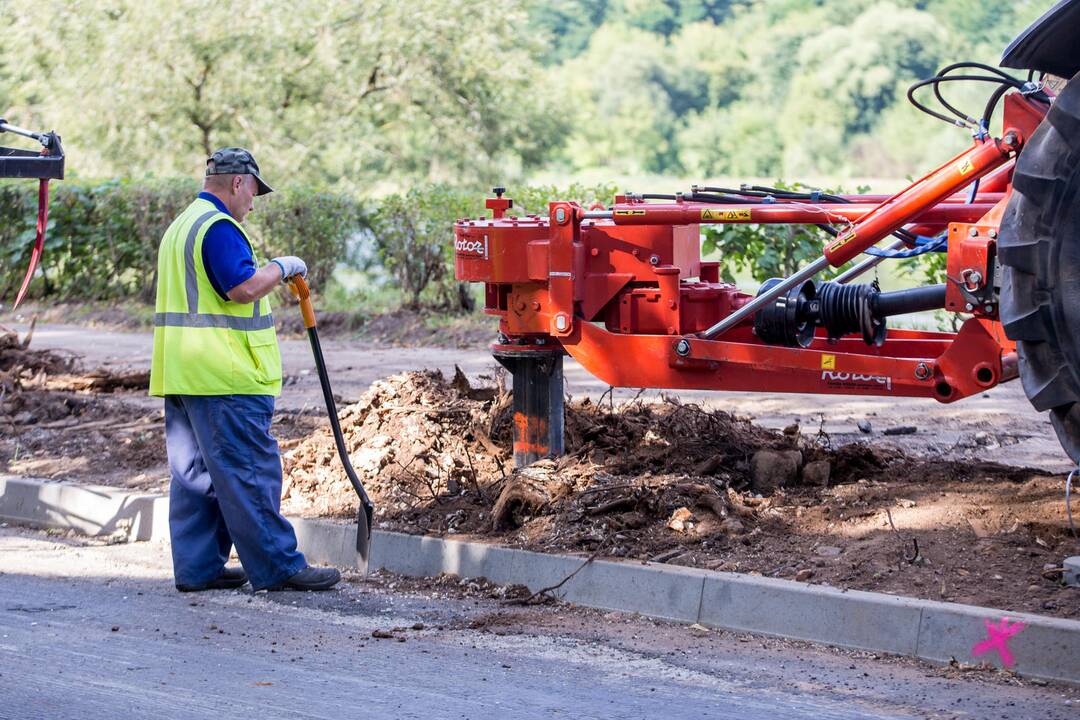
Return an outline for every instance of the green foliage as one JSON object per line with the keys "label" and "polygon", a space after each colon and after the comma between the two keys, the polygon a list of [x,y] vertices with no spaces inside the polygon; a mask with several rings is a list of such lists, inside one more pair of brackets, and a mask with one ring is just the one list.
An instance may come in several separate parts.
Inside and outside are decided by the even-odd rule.
{"label": "green foliage", "polygon": [[[602,12],[594,11],[577,27],[559,19],[552,30],[556,39],[574,34],[575,52],[559,52],[560,63],[548,71],[571,95],[575,115],[560,159],[571,171],[604,168],[619,174],[664,173],[710,177],[744,175],[760,177],[853,174],[868,177],[899,177],[916,173],[935,158],[951,155],[969,140],[965,133],[926,119],[906,103],[905,88],[945,64],[968,59],[995,62],[1006,42],[1029,22],[1039,2],[1032,0],[987,8],[966,0],[782,0],[748,3],[708,3],[661,0],[611,0]],[[980,108],[990,88],[978,87],[959,92],[962,107]],[[580,34],[594,26],[589,42],[581,43]],[[534,22],[551,16],[533,9]]]}
{"label": "green foliage", "polygon": [[254,151],[269,179],[281,184],[287,171],[308,182],[358,188],[385,179],[476,178],[512,163],[531,165],[563,132],[562,118],[550,109],[535,57],[539,46],[527,30],[519,3],[477,3],[466,0],[430,0],[424,4],[311,0],[300,6],[290,0],[248,0],[232,3],[192,0],[156,4],[138,0],[8,0],[0,5],[6,40],[0,47],[0,68],[19,68],[18,76],[0,77],[0,111],[28,126],[56,126],[64,135],[73,167],[85,175],[107,176],[140,168],[167,175],[196,171],[213,148],[225,145],[245,145]]}
{"label": "green foliage", "polygon": [[[170,222],[193,200],[200,186],[189,179],[143,181],[112,181],[100,183],[63,182],[55,184],[50,205],[48,232],[41,268],[31,285],[31,296],[60,300],[112,300],[129,297],[152,303],[156,284],[156,260],[159,243]],[[256,202],[256,211],[250,217],[255,242],[262,257],[286,252],[301,255],[309,265],[312,282],[323,285],[344,255],[346,244],[362,227],[362,212],[355,199],[296,186]],[[35,232],[37,197],[35,184],[23,181],[0,184],[0,299],[12,300],[28,261]]]}
{"label": "green foliage", "polygon": [[443,185],[432,185],[383,198],[370,221],[377,249],[385,270],[394,277],[407,299],[406,305],[414,309],[422,306],[425,295],[434,295],[434,304],[453,310],[472,310],[472,297],[464,283],[457,283],[453,278],[453,224],[455,220],[481,214],[484,195]]}
{"label": "green foliage", "polygon": [[[786,225],[722,224],[702,226],[702,256],[718,255],[722,279],[734,283],[736,274],[748,274],[759,282],[778,277],[785,277],[820,257],[825,242],[831,238],[815,226]],[[779,189],[807,192],[813,189],[798,183],[790,184],[779,181],[773,185]],[[826,189],[828,194],[843,194],[841,189]]]}
{"label": "green foliage", "polygon": [[315,287],[326,287],[338,264],[350,262],[349,252],[350,244],[366,226],[366,215],[361,205],[351,196],[315,190],[312,186],[297,186],[284,188],[257,201],[256,211],[249,216],[252,237],[260,246],[263,259],[283,254],[296,255],[304,259],[308,267],[310,283]]}
{"label": "green foliage", "polygon": [[593,186],[574,183],[564,188],[553,185],[526,185],[509,187],[507,195],[514,200],[514,206],[508,213],[512,215],[536,214],[547,217],[549,203],[556,201],[575,201],[587,208],[595,204],[610,206],[619,190],[618,186],[612,183],[603,183]]}
{"label": "green foliage", "polygon": [[[250,146],[275,185],[291,181],[352,192],[390,193],[419,181],[464,184],[525,181],[534,171],[683,174],[708,177],[750,174],[765,177],[852,173],[864,177],[899,177],[915,173],[968,142],[965,133],[925,118],[906,105],[904,88],[947,62],[969,59],[995,63],[1006,43],[1048,6],[1049,0],[990,3],[972,0],[511,0],[499,3],[445,0],[416,3],[269,0],[145,2],[141,0],[9,0],[0,3],[0,25],[8,31],[0,48],[0,114],[25,126],[58,128],[66,137],[70,171],[92,178],[124,174],[184,175],[199,169],[209,150],[225,144]],[[962,108],[980,108],[991,87],[949,88]]]}
{"label": "green foliage", "polygon": [[[191,200],[198,188],[192,181],[155,181],[137,186],[125,181],[88,184],[66,181],[52,187],[45,249],[38,274],[31,286],[31,294],[59,299],[108,299],[131,296],[149,300],[154,292],[157,244],[167,225]],[[23,181],[5,183],[0,190],[0,226],[14,228],[18,231],[0,233],[0,298],[8,299],[16,291],[29,260],[35,232],[37,194],[35,184]]]}

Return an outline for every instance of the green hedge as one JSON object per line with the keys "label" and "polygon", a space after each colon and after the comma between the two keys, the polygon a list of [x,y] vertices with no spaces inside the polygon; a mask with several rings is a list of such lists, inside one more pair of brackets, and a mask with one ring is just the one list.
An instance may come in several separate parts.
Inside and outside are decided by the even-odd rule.
{"label": "green hedge", "polygon": [[[263,259],[280,254],[300,255],[308,264],[313,286],[324,287],[338,266],[364,267],[398,287],[407,305],[471,311],[473,295],[453,277],[452,225],[457,218],[485,216],[485,190],[428,185],[366,203],[352,196],[320,191],[308,186],[291,186],[259,200],[245,225]],[[157,247],[166,228],[198,192],[199,186],[193,179],[143,181],[121,180],[93,183],[67,180],[53,184],[46,249],[40,270],[31,286],[31,297],[46,300],[116,300],[130,298],[152,303],[156,278]],[[12,301],[30,257],[36,216],[36,183],[24,181],[0,182],[0,302]],[[610,203],[617,189],[609,184],[592,187],[575,185],[562,189],[551,186],[521,186],[507,189],[516,206],[512,213],[546,213],[548,201],[558,199]]]}
{"label": "green hedge", "polygon": [[[40,271],[31,286],[31,298],[63,300],[113,300],[130,297],[151,303],[155,292],[157,247],[170,222],[190,203],[200,189],[197,182],[185,179],[138,182],[125,180],[94,183],[66,181],[53,184],[45,251]],[[262,258],[291,253],[303,257],[309,265],[311,282],[321,284],[329,279],[338,261],[344,257],[347,241],[365,226],[361,204],[350,197],[295,186],[259,200],[246,226]],[[12,300],[29,259],[35,230],[37,195],[35,183],[13,181],[0,184],[0,301]]]}

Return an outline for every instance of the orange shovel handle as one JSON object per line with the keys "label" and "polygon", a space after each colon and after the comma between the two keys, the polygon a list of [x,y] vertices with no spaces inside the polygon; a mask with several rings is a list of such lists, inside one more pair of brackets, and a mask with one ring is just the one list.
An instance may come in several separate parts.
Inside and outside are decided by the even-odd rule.
{"label": "orange shovel handle", "polygon": [[310,297],[310,289],[303,277],[297,275],[290,278],[288,281],[289,286],[293,293],[299,301],[305,328],[310,329],[316,327],[316,319],[314,309]]}

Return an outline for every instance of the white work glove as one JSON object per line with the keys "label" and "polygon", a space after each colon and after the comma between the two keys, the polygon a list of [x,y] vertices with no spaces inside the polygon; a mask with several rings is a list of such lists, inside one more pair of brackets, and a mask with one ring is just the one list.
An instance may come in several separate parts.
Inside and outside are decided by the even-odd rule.
{"label": "white work glove", "polygon": [[299,275],[306,279],[307,271],[307,266],[301,258],[294,256],[280,256],[272,259],[271,262],[276,263],[282,271],[282,282],[287,282],[292,276]]}

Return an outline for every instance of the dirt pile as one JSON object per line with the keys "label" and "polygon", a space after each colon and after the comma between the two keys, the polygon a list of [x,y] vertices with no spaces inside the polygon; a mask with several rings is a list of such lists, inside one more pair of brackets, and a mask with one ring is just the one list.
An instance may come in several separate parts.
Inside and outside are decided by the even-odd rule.
{"label": "dirt pile", "polygon": [[144,471],[161,467],[165,457],[160,410],[148,411],[111,394],[127,391],[146,391],[149,375],[144,371],[115,372],[102,368],[85,372],[78,357],[65,353],[30,348],[33,326],[22,340],[13,332],[0,332],[0,470],[36,477],[59,477],[90,482],[136,486],[149,479]]}
{"label": "dirt pile", "polygon": [[33,332],[33,326],[24,338],[20,339],[17,333],[9,331],[0,332],[0,383],[10,391],[32,382],[43,374],[58,374],[71,373],[79,364],[75,357],[53,351],[30,349]]}
{"label": "dirt pile", "polygon": [[[502,384],[473,388],[461,372],[449,383],[437,372],[406,372],[375,383],[359,402],[341,410],[340,417],[352,463],[379,507],[380,519],[417,530],[444,532],[482,532],[514,529],[536,516],[567,516],[571,526],[591,526],[589,519],[616,515],[639,527],[657,523],[663,528],[670,517],[663,510],[678,499],[731,530],[745,508],[761,501],[752,491],[798,485],[801,467],[824,465],[827,483],[851,481],[884,472],[900,454],[859,444],[833,451],[823,436],[804,436],[796,426],[779,433],[761,428],[721,411],[710,411],[671,399],[661,404],[632,402],[616,406],[587,399],[569,403],[566,409],[566,456],[514,470],[511,447],[511,397]],[[354,512],[355,497],[339,463],[329,431],[325,428],[285,453],[286,486],[285,503],[290,510],[307,514],[349,516]]]}

